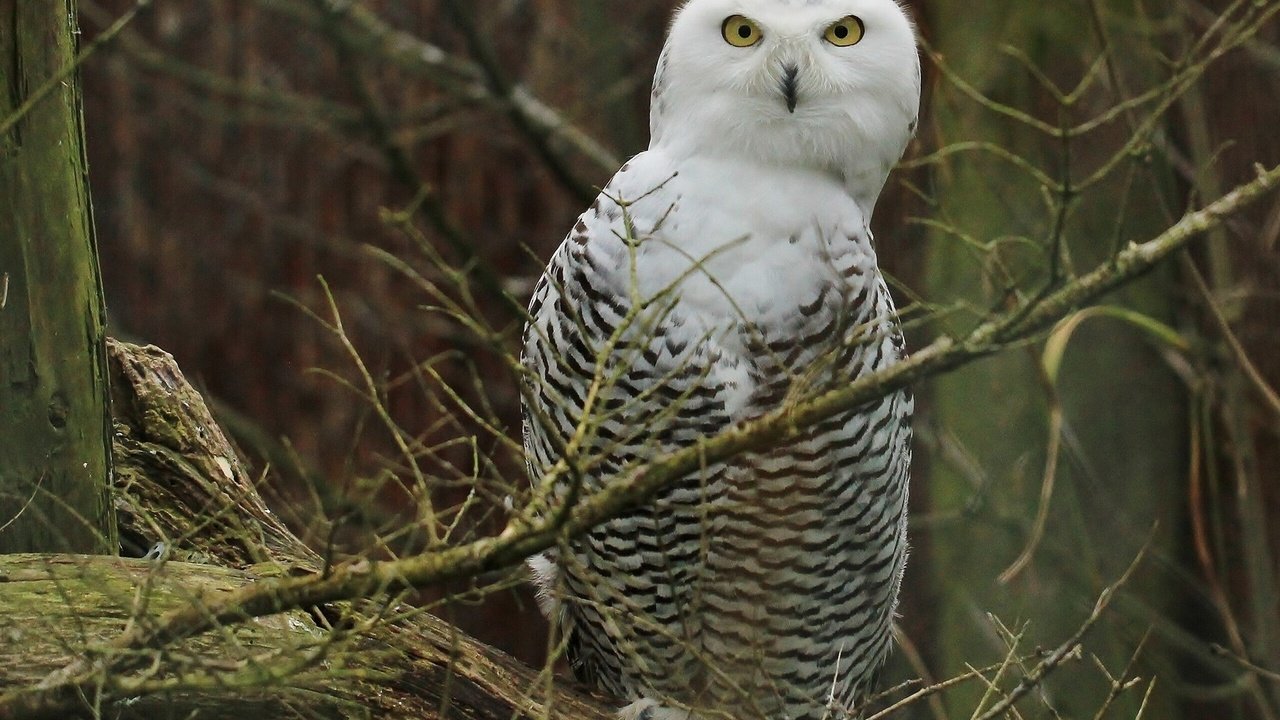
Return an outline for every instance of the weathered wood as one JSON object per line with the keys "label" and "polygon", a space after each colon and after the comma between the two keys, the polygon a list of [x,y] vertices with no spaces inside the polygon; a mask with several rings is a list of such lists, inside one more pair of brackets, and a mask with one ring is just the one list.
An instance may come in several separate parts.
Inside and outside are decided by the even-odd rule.
{"label": "weathered wood", "polygon": [[[109,343],[116,429],[117,495],[122,537],[139,546],[163,540],[171,558],[200,559],[201,563],[32,555],[0,559],[0,718],[67,717],[69,704],[86,714],[90,699],[69,698],[67,704],[22,704],[19,693],[83,657],[87,648],[103,648],[131,622],[146,622],[169,610],[279,575],[315,571],[322,561],[268,511],[230,444],[213,421],[204,402],[163,350]],[[390,611],[376,600],[367,604],[334,606],[256,620],[154,653],[154,665],[145,672],[103,679],[103,706],[125,718],[262,718],[287,717],[352,718],[472,718],[479,720],[527,717],[602,720],[612,717],[607,705],[573,690],[567,680],[557,680],[551,709],[544,714],[544,681],[534,669],[467,637],[439,618],[398,605]],[[274,677],[270,676],[323,648],[323,660]]]}
{"label": "weathered wood", "polygon": [[43,551],[115,553],[117,549],[108,486],[110,455],[104,341],[104,311],[87,184],[79,89],[74,74],[64,74],[75,56],[75,5],[69,0],[0,0],[0,129],[0,165],[0,552]]}
{"label": "weathered wood", "polygon": [[318,571],[321,559],[292,534],[265,504],[232,446],[215,422],[202,396],[185,380],[171,355],[153,346],[141,347],[108,340],[114,426],[116,505],[123,544],[141,552],[158,542],[165,542],[175,557],[239,568],[272,560],[300,571]]}
{"label": "weathered wood", "polygon": [[[248,573],[214,566],[92,556],[28,555],[0,555],[0,615],[5,619],[0,635],[0,690],[31,685],[67,664],[68,660],[118,634],[131,619],[139,621],[208,595],[226,592],[253,580]],[[106,707],[119,708],[122,718],[184,718],[197,709],[201,718],[285,717],[289,707],[305,702],[309,717],[343,718],[340,695],[311,693],[298,700],[303,688],[249,686],[222,693],[131,693],[136,699],[129,703],[111,703],[113,682],[104,679]],[[209,677],[211,669],[250,668],[249,659],[273,648],[296,646],[323,640],[325,634],[302,612],[258,620],[219,634],[201,637],[157,656],[163,667],[181,668],[194,677]],[[176,676],[172,668],[150,678],[159,683]]]}

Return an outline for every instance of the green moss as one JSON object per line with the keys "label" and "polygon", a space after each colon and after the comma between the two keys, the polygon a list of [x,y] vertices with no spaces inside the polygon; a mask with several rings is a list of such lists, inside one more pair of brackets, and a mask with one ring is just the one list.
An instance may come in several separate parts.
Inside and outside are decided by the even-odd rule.
{"label": "green moss", "polygon": [[[33,105],[4,137],[0,157],[0,272],[8,275],[8,297],[0,316],[0,447],[0,523],[17,518],[0,533],[0,551],[42,550],[116,553],[115,525],[108,487],[110,459],[102,295],[88,193],[79,90],[73,77]],[[9,118],[38,87],[71,63],[74,56],[74,7],[66,2],[18,2],[0,18],[0,118]]]}

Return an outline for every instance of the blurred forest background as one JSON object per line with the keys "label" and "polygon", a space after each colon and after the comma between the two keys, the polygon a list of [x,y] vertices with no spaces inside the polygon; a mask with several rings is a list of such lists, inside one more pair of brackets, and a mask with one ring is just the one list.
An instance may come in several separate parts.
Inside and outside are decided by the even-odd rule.
{"label": "blurred forest background", "polygon": [[[481,434],[436,379],[448,382],[512,438],[519,432],[516,380],[494,345],[438,311],[423,279],[467,298],[512,350],[520,319],[497,289],[524,303],[547,257],[621,159],[646,147],[648,84],[674,0],[363,0],[166,0],[151,4],[82,66],[91,180],[112,335],[163,346],[208,394],[242,449],[263,473],[278,512],[318,547],[410,553],[421,538],[393,531],[415,518],[415,500],[396,441],[409,438],[443,505],[463,502],[476,464],[516,488],[523,482],[520,461]],[[1145,718],[1280,718],[1280,398],[1280,205],[1272,198],[1236,217],[1227,227],[1036,341],[919,385],[911,553],[901,614],[905,642],[889,678],[948,677],[1001,661],[1014,634],[1023,652],[1057,646],[1083,623],[1099,594],[1147,547],[1143,560],[1087,640],[1087,654],[1056,673],[1028,717],[1091,717],[1114,693],[1106,717],[1136,717],[1149,689]],[[925,41],[926,95],[918,137],[877,208],[876,238],[916,346],[1107,259],[1117,248],[1153,237],[1183,214],[1253,176],[1253,164],[1280,161],[1280,27],[1275,0],[1071,0],[1064,2],[914,0],[908,3]],[[478,637],[537,664],[545,649],[545,628],[524,587],[456,594],[435,609]],[[78,0],[86,41],[134,7],[132,0]],[[916,711],[920,717],[967,717],[984,688],[973,682]],[[329,319],[328,291],[383,402],[369,403],[350,347],[304,308]],[[501,491],[470,504],[459,532],[490,532]],[[1108,675],[1144,681],[1115,693]],[[441,264],[469,269],[464,286]]]}

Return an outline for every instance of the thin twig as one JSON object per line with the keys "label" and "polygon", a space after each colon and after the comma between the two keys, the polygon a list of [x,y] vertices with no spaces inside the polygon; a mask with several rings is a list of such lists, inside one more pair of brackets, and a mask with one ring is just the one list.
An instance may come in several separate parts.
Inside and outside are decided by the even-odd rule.
{"label": "thin twig", "polygon": [[567,120],[561,113],[524,90],[518,89],[506,98],[497,97],[491,90],[480,68],[408,33],[397,30],[364,7],[346,0],[256,0],[259,4],[288,16],[315,29],[324,29],[329,15],[340,14],[344,21],[330,31],[339,35],[345,43],[364,56],[385,60],[408,72],[436,80],[461,98],[500,107],[509,105],[539,132],[564,143],[603,172],[613,173],[621,164],[617,157],[597,141]]}
{"label": "thin twig", "polygon": [[976,720],[994,720],[1012,708],[1017,701],[1034,689],[1040,686],[1046,676],[1065,661],[1077,653],[1082,639],[1101,617],[1119,588],[1125,584],[1135,571],[1145,556],[1146,547],[1144,547],[1117,581],[1105,588],[1098,598],[1090,615],[1071,637],[1047,655],[1044,660],[1024,675],[1017,685]]}
{"label": "thin twig", "polygon": [[598,194],[592,185],[577,177],[563,156],[551,146],[552,130],[546,126],[535,123],[528,113],[522,110],[515,98],[522,90],[507,79],[489,44],[485,41],[469,10],[458,0],[445,0],[444,4],[455,24],[462,33],[472,54],[476,59],[492,94],[503,101],[508,109],[508,115],[558,182],[571,192],[584,204],[592,201]]}
{"label": "thin twig", "polygon": [[1031,561],[1042,539],[1046,527],[1060,459],[1064,420],[1064,410],[1056,389],[1046,378],[1043,366],[1037,366],[1038,372],[1045,385],[1049,403],[1049,429],[1045,463],[1037,512],[1027,543],[1019,555],[998,577],[998,583],[1005,584],[1011,582]]}
{"label": "thin twig", "polygon": [[1238,664],[1243,668],[1249,672],[1272,682],[1280,683],[1280,673],[1263,667],[1221,645],[1213,644],[1210,648],[1214,655],[1227,658]]}
{"label": "thin twig", "polygon": [[1280,416],[1280,395],[1270,385],[1249,357],[1219,306],[1203,276],[1193,262],[1184,253],[1182,265],[1203,298],[1210,315],[1241,369],[1260,396],[1277,416]]}
{"label": "thin twig", "polygon": [[[217,627],[288,610],[430,585],[511,567],[529,557],[641,503],[696,469],[747,451],[771,447],[796,436],[803,429],[925,378],[970,363],[1030,337],[1077,307],[1150,270],[1155,264],[1280,184],[1280,165],[1269,169],[1258,168],[1258,175],[1200,211],[1189,213],[1154,239],[1127,247],[1120,254],[1047,296],[1030,314],[1008,314],[986,321],[960,340],[944,336],[904,361],[817,397],[775,411],[655,459],[608,482],[604,490],[584,497],[570,511],[558,515],[561,524],[517,514],[500,534],[390,562],[363,558],[336,566],[327,576],[312,575],[261,582],[201,605],[174,610],[153,627],[124,634],[111,645],[116,651],[159,648]],[[135,668],[139,654],[117,652],[81,659],[51,674],[39,688],[11,691],[0,696],[0,717],[57,716],[79,703],[103,671],[117,673]],[[1095,615],[1106,605],[1114,586],[1100,600]]]}
{"label": "thin twig", "polygon": [[4,136],[37,105],[58,88],[79,69],[82,64],[100,48],[111,41],[135,19],[140,12],[151,4],[151,0],[138,0],[134,6],[127,11],[109,27],[79,52],[70,63],[56,72],[38,87],[8,116],[0,119],[0,136]]}

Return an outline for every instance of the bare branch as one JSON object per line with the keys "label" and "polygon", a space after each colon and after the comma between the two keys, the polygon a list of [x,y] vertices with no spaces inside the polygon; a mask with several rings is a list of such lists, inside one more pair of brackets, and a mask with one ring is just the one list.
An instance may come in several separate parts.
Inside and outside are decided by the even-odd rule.
{"label": "bare branch", "polygon": [[[1280,184],[1280,165],[1269,169],[1259,167],[1257,176],[1201,210],[1189,213],[1154,239],[1127,247],[1107,262],[1044,297],[1028,311],[1019,308],[979,324],[963,338],[941,337],[906,361],[809,400],[801,401],[672,453],[609,483],[608,490],[586,497],[560,517],[563,523],[536,522],[517,515],[499,535],[397,561],[379,562],[365,558],[333,567],[330,573],[258,583],[203,605],[173,611],[152,627],[134,627],[111,644],[116,651],[156,649],[214,628],[289,610],[424,586],[514,566],[528,557],[646,500],[689,472],[746,451],[768,447],[796,436],[802,429],[922,379],[971,362],[1029,338],[1071,311],[1151,269],[1155,264]],[[54,674],[38,690],[0,695],[0,718],[13,717],[38,709],[74,707],[104,671],[114,673],[135,669],[146,662],[136,653],[117,652],[77,661]]]}

